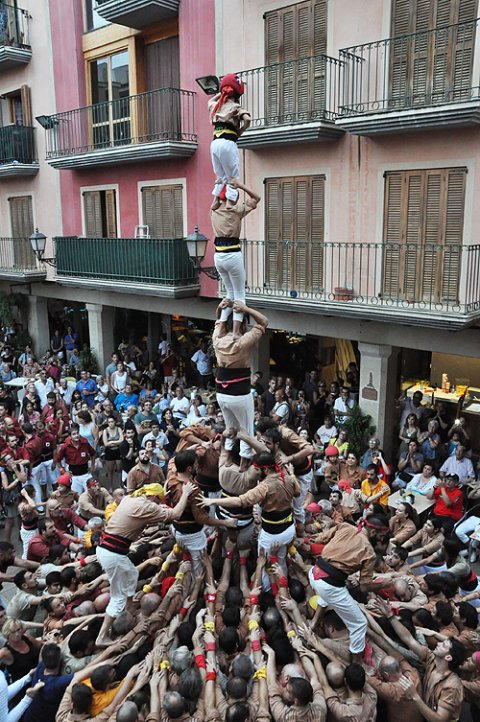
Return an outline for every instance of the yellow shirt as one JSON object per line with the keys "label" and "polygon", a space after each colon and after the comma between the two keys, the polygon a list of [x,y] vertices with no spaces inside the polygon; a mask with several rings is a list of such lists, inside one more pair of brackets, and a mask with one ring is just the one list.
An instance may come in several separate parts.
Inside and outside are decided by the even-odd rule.
{"label": "yellow shirt", "polygon": [[84,680],[84,684],[91,688],[93,692],[93,698],[89,716],[94,717],[102,712],[105,708],[111,704],[121,684],[119,684],[112,688],[102,691],[94,689],[89,678]]}
{"label": "yellow shirt", "polygon": [[388,498],[390,494],[390,489],[386,483],[382,480],[378,480],[377,484],[372,488],[368,480],[366,478],[361,485],[361,490],[362,494],[368,497],[373,496],[379,493],[380,491],[385,490],[381,497],[376,501],[384,506],[387,506],[388,502]]}
{"label": "yellow shirt", "polygon": [[107,523],[110,518],[116,510],[118,505],[115,501],[113,501],[107,505],[105,509],[105,522]]}

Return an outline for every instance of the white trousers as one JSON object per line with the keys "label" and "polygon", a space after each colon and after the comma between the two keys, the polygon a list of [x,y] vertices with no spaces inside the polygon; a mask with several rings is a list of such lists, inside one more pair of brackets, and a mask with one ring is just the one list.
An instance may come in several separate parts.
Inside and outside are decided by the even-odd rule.
{"label": "white trousers", "polygon": [[468,518],[459,524],[454,529],[455,534],[463,543],[467,544],[469,541],[469,536],[480,524],[480,518],[472,515]]}
{"label": "white trousers", "polygon": [[300,491],[300,495],[293,500],[293,507],[294,517],[297,522],[304,524],[305,520],[305,513],[304,502],[307,494],[311,489],[313,481],[313,468],[308,473],[296,477],[300,484],[301,489]]}
{"label": "white trousers", "polygon": [[60,472],[58,468],[52,469],[53,460],[48,460],[42,462],[41,466],[43,467],[46,481],[48,488],[49,494],[52,489],[52,485],[55,484]]}
{"label": "white trousers", "polygon": [[313,567],[309,572],[309,578],[310,584],[316,594],[320,596],[319,604],[322,606],[331,606],[345,624],[349,633],[350,641],[350,650],[352,654],[357,654],[363,652],[365,645],[365,640],[367,628],[367,620],[356,601],[351,596],[345,587],[335,587],[322,580],[315,580],[313,576]]}
{"label": "white trousers", "polygon": [[20,537],[23,545],[22,552],[22,559],[27,559],[28,544],[31,538],[37,533],[37,529],[31,530],[25,530],[22,525],[20,528]]}
{"label": "white trousers", "polygon": [[[225,424],[227,428],[232,427],[245,430],[248,435],[254,437],[254,402],[253,397],[250,393],[244,395],[236,396],[219,393],[217,392],[216,399],[224,416]],[[246,458],[253,458],[254,452],[246,442],[240,441],[240,456]],[[226,442],[225,447],[229,448]]]}
{"label": "white trousers", "polygon": [[192,575],[195,579],[201,574],[203,567],[201,556],[202,552],[207,548],[207,537],[204,530],[190,534],[183,534],[172,527],[173,533],[177,542],[189,552],[192,558]]}
{"label": "white trousers", "polygon": [[[258,551],[265,550],[268,557],[272,544],[279,544],[276,554],[278,561],[284,572],[286,577],[288,573],[286,562],[287,549],[295,537],[295,525],[292,524],[279,534],[272,534],[266,531],[262,528],[259,534],[258,541]],[[269,578],[264,568],[262,575],[262,586],[267,592],[271,587]]]}
{"label": "white trousers", "polygon": [[[42,491],[41,487],[45,485],[47,481],[44,467],[42,462],[35,467],[31,469],[31,477],[30,481],[35,490],[35,500],[38,504],[42,502]],[[48,490],[49,494],[52,491],[51,484]]]}
{"label": "white trousers", "polygon": [[133,597],[136,591],[139,574],[137,569],[131,561],[126,555],[118,554],[97,545],[96,554],[97,558],[107,576],[110,587],[110,600],[105,612],[111,617],[115,618],[125,610],[126,604],[129,598]]}
{"label": "white trousers", "polygon": [[219,196],[224,186],[226,186],[226,198],[234,203],[238,198],[238,190],[228,185],[228,181],[232,178],[238,179],[240,172],[239,152],[236,142],[221,138],[213,140],[211,144],[211,157],[213,169],[216,177],[221,179],[223,183],[214,185],[213,196]]}
{"label": "white trousers", "polygon": [[80,495],[87,490],[87,482],[92,478],[90,472],[85,474],[76,476],[72,475],[72,482],[71,487],[72,491]]}
{"label": "white trousers", "polygon": [[[233,301],[239,301],[245,305],[245,285],[246,277],[242,253],[238,251],[227,253],[214,253],[214,260],[215,266],[220,276],[225,287],[226,297]],[[223,322],[227,320],[232,312],[232,307],[223,308],[219,320]],[[235,321],[243,321],[244,314],[233,311],[233,317]]]}

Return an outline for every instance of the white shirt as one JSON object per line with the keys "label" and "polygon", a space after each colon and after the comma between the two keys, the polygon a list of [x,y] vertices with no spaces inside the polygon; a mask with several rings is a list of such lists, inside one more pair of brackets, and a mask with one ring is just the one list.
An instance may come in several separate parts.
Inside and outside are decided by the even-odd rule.
{"label": "white shirt", "polygon": [[412,491],[420,494],[425,495],[432,489],[438,478],[434,475],[428,479],[424,479],[422,473],[417,473],[407,485],[407,491]]}
{"label": "white shirt", "polygon": [[338,397],[334,403],[334,409],[337,413],[337,419],[340,423],[344,423],[348,416],[347,412],[352,409],[355,404],[354,399],[348,397],[346,404],[342,397]]}
{"label": "white shirt", "polygon": [[170,407],[173,413],[173,417],[180,421],[185,420],[190,406],[190,400],[185,396],[179,399],[176,396],[171,402]]}
{"label": "white shirt", "polygon": [[324,445],[328,443],[332,438],[337,436],[337,429],[335,425],[329,428],[324,425],[322,425],[317,431],[316,433],[320,440]]}
{"label": "white shirt", "polygon": [[155,445],[158,441],[160,448],[164,449],[162,448],[169,443],[168,437],[162,429],[157,436],[154,436],[153,432],[150,432],[143,437],[141,444],[142,447],[145,447],[147,441],[153,441]]}
{"label": "white shirt", "polygon": [[195,354],[191,357],[191,361],[195,364],[198,371],[200,375],[207,375],[211,374],[211,363],[208,355],[204,353],[202,349],[198,349]]}
{"label": "white shirt", "polygon": [[278,401],[274,406],[272,411],[276,416],[280,417],[280,423],[285,423],[288,419],[290,411],[290,407],[286,401]]}
{"label": "white shirt", "polygon": [[47,378],[45,384],[41,379],[37,379],[34,383],[36,390],[40,400],[41,408],[47,405],[47,395],[50,391],[54,391],[54,383],[52,378]]}
{"label": "white shirt", "polygon": [[158,347],[158,351],[161,356],[165,355],[167,351],[168,344],[166,340],[162,340],[161,342],[160,340]]}
{"label": "white shirt", "polygon": [[467,456],[460,460],[458,460],[455,455],[448,457],[439,470],[447,475],[452,474],[458,474],[460,484],[464,484],[469,477],[475,478],[475,474],[471,460]]}

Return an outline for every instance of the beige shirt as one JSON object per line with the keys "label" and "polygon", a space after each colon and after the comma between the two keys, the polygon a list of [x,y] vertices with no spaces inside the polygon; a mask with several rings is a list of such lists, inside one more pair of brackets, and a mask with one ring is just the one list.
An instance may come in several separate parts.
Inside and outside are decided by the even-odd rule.
{"label": "beige shirt", "polygon": [[448,710],[449,717],[452,721],[460,718],[461,711],[464,693],[461,679],[455,673],[448,670],[442,675],[438,681],[434,682],[433,677],[436,671],[435,662],[435,657],[433,652],[428,652],[425,661],[425,672],[423,680],[423,698],[425,702],[433,711]]}
{"label": "beige shirt", "polygon": [[[386,702],[388,719],[384,722],[422,722],[423,717],[414,702],[408,698],[407,694],[402,688],[398,682],[385,682],[375,676],[369,678],[368,682],[374,688],[377,693],[378,697]],[[410,666],[406,660],[401,660],[400,663],[402,674],[408,678],[413,684],[418,692],[420,688],[420,679],[417,670]]]}
{"label": "beige shirt", "polygon": [[408,540],[411,547],[414,548],[418,546],[425,549],[425,554],[429,555],[440,549],[444,540],[444,534],[440,531],[436,532],[431,536],[428,535],[426,531],[422,528],[413,536]]}
{"label": "beige shirt", "polygon": [[339,722],[374,722],[377,718],[377,711],[376,707],[377,701],[377,693],[367,684],[364,691],[359,699],[347,699],[344,701],[334,692],[326,695],[326,699],[327,707],[333,718]]}
{"label": "beige shirt", "polygon": [[389,523],[391,535],[396,538],[396,543],[400,545],[412,537],[416,532],[416,527],[413,521],[409,519],[401,520],[395,516],[390,519]]}
{"label": "beige shirt", "polygon": [[246,368],[251,366],[251,351],[256,345],[265,332],[265,328],[259,324],[256,324],[240,338],[235,338],[231,332],[219,338],[220,321],[216,321],[212,339],[217,361],[219,365],[227,368]]}
{"label": "beige shirt", "polygon": [[260,504],[263,511],[267,512],[287,510],[291,508],[293,500],[299,493],[300,487],[295,477],[289,476],[286,472],[283,479],[280,473],[271,473],[261,482],[254,488],[239,496],[241,507],[247,507],[256,504]]}
{"label": "beige shirt", "polygon": [[348,574],[360,571],[360,583],[372,582],[373,578],[376,559],[375,551],[364,533],[357,530],[355,526],[347,523],[342,523],[321,534],[321,543],[327,542],[322,552],[322,557],[337,569]]}
{"label": "beige shirt", "polygon": [[219,207],[211,211],[211,221],[214,232],[217,237],[240,238],[242,219],[249,213],[257,207],[257,201],[249,197],[246,201],[238,201],[235,205],[227,207],[225,203],[221,203]]}
{"label": "beige shirt", "polygon": [[261,471],[252,465],[245,471],[241,472],[238,465],[232,464],[230,467],[222,466],[219,470],[219,481],[223,490],[232,496],[238,496],[245,493],[255,487],[261,476]]}
{"label": "beige shirt", "polygon": [[285,704],[282,699],[278,685],[273,689],[273,693],[269,692],[270,708],[274,722],[325,722],[327,710],[323,692],[322,690],[315,690],[314,695],[313,702],[303,707],[291,706]]}
{"label": "beige shirt", "polygon": [[137,539],[146,527],[151,524],[166,523],[172,521],[173,511],[174,510],[164,505],[158,505],[154,502],[148,501],[146,497],[133,497],[127,496],[118,507],[110,519],[107,525],[107,531],[109,533],[121,536],[133,541]]}
{"label": "beige shirt", "polygon": [[227,123],[231,125],[236,129],[239,130],[242,117],[246,115],[250,115],[247,110],[241,107],[239,103],[231,99],[227,99],[212,117],[212,112],[220,97],[220,93],[212,97],[208,102],[208,107],[212,124],[213,123]]}
{"label": "beige shirt", "polygon": [[165,476],[160,466],[151,462],[145,471],[143,464],[138,463],[129,471],[127,478],[127,488],[129,492],[134,491],[145,485],[156,483],[165,484]]}
{"label": "beige shirt", "polygon": [[95,516],[97,516],[96,509],[105,510],[107,505],[112,501],[112,498],[107,490],[103,488],[101,488],[92,495],[91,489],[84,492],[79,496],[78,507],[78,512],[83,518],[88,520]]}

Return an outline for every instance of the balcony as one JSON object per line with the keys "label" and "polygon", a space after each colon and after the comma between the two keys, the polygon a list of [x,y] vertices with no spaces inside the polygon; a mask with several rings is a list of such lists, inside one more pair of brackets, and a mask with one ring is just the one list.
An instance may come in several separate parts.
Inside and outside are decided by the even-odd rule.
{"label": "balcony", "polygon": [[14,280],[17,282],[27,282],[39,280],[43,280],[46,275],[46,271],[37,261],[28,238],[6,238],[4,237],[0,239],[0,279],[7,280]]}
{"label": "balcony", "polygon": [[370,136],[381,134],[447,128],[475,126],[480,124],[480,69],[474,55],[478,19],[474,21],[386,39],[340,50],[340,57],[344,63],[341,118],[337,119],[337,126],[354,134]]}
{"label": "balcony", "polygon": [[6,71],[29,63],[32,55],[29,37],[29,22],[30,16],[27,11],[17,7],[13,4],[9,4],[2,2],[0,8],[0,72]]}
{"label": "balcony", "polygon": [[470,325],[480,317],[480,245],[465,246],[459,245],[340,242],[284,241],[264,241],[244,240],[243,245],[247,283],[247,296],[253,305],[293,311],[308,311],[325,315],[348,317],[456,330]]}
{"label": "balcony", "polygon": [[343,135],[343,131],[335,123],[338,113],[338,93],[342,64],[339,60],[324,55],[320,55],[299,60],[283,62],[242,72],[238,74],[246,84],[246,90],[241,102],[252,118],[251,127],[239,138],[238,145],[242,148],[256,148],[306,142],[331,141]]}
{"label": "balcony", "polygon": [[34,129],[30,127],[13,125],[11,125],[0,128],[0,180],[4,178],[32,176],[38,173],[39,168],[38,161],[35,154]]}
{"label": "balcony", "polygon": [[179,298],[198,295],[199,283],[188,254],[184,239],[158,239],[57,237],[55,241],[56,251],[56,281],[64,285],[80,286],[106,290]]}
{"label": "balcony", "polygon": [[57,169],[75,169],[137,161],[147,161],[188,157],[194,154],[197,148],[197,138],[194,125],[194,105],[195,93],[178,89],[166,88],[157,90],[60,113],[49,117],[47,131],[47,162]]}
{"label": "balcony", "polygon": [[100,16],[110,22],[136,29],[142,29],[148,26],[168,19],[178,15],[180,0],[97,0],[97,11]]}

